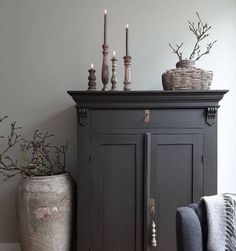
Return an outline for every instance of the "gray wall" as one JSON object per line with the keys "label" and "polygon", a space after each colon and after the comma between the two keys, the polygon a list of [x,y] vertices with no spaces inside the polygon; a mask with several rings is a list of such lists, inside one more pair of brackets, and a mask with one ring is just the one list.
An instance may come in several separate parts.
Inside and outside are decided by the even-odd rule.
{"label": "gray wall", "polygon": [[[9,115],[10,119],[7,123],[1,124],[0,134],[6,134],[9,121],[16,120],[24,128],[23,133],[27,136],[31,135],[34,129],[48,130],[57,134],[56,143],[70,142],[68,165],[74,176],[76,167],[76,112],[71,98],[66,94],[66,90],[85,90],[87,86],[88,69],[92,61],[97,69],[98,84],[101,89],[100,75],[103,16],[104,8],[108,9],[109,15],[108,19],[109,23],[108,40],[111,51],[116,50],[119,61],[118,67],[119,88],[122,89],[123,69],[122,58],[124,54],[124,31],[126,23],[130,23],[130,52],[133,58],[132,69],[132,77],[135,89],[162,89],[160,76],[166,70],[174,67],[177,60],[168,47],[168,42],[179,43],[185,41],[184,52],[189,53],[194,43],[193,37],[187,26],[187,19],[193,20],[195,16],[195,11],[199,11],[203,19],[213,26],[211,33],[213,39],[218,39],[217,43],[210,54],[198,62],[197,66],[214,71],[214,82],[211,89],[230,89],[230,93],[224,98],[219,114],[219,192],[236,192],[236,170],[235,165],[236,159],[235,155],[236,137],[232,134],[236,121],[236,114],[231,110],[235,108],[236,90],[235,60],[236,56],[236,0],[201,0],[197,1],[191,0],[148,0],[144,1],[136,0],[102,0],[98,1],[84,0],[0,0],[0,114]],[[16,243],[14,196],[18,178],[14,178],[5,184],[0,181],[0,243]],[[8,250],[5,245],[4,251]]]}

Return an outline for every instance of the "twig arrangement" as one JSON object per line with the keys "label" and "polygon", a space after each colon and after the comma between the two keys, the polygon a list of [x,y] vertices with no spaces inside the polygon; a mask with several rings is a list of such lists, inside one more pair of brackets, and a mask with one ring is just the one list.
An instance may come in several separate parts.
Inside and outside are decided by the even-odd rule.
{"label": "twig arrangement", "polygon": [[[36,129],[33,136],[30,140],[22,138],[21,148],[22,158],[25,166],[24,173],[29,176],[34,175],[52,175],[57,173],[61,173],[65,172],[65,162],[68,145],[63,145],[59,147],[57,146],[52,147],[51,143],[47,141],[55,135],[47,133],[43,133]],[[52,159],[51,149],[54,148],[55,159]]]}
{"label": "twig arrangement", "polygon": [[[12,122],[14,123],[11,123],[11,128],[8,137],[7,141],[7,145],[0,151],[0,173],[4,176],[5,176],[4,180],[8,180],[7,179],[16,175],[19,173],[20,173],[20,168],[18,167],[17,160],[13,160],[8,154],[8,152],[20,142],[20,137],[22,136],[17,133],[17,131],[22,128],[17,126],[16,127],[16,122]],[[0,122],[4,121],[7,117],[8,116],[5,116],[0,118]],[[0,138],[3,139],[6,137],[2,136]]]}
{"label": "twig arrangement", "polygon": [[[203,56],[209,53],[213,46],[216,42],[218,40],[208,43],[205,51],[202,51],[200,47],[201,47],[200,42],[201,42],[210,35],[208,33],[211,28],[207,23],[203,24],[203,23],[197,11],[196,13],[198,20],[197,25],[193,22],[188,21],[190,31],[195,35],[196,39],[196,41],[192,51],[189,57],[189,60],[193,60],[196,61],[200,59]],[[177,43],[176,48],[169,43],[169,45],[173,51],[173,53],[177,55],[179,60],[183,60],[183,54],[180,50],[182,47],[184,43],[181,43],[179,46]]]}
{"label": "twig arrangement", "polygon": [[[11,129],[9,134],[7,144],[4,149],[0,153],[0,172],[4,177],[4,182],[18,174],[22,174],[28,176],[40,176],[51,175],[59,173],[64,173],[66,165],[66,155],[68,147],[68,142],[66,145],[56,146],[52,146],[48,140],[55,135],[47,133],[43,133],[36,129],[32,138],[33,139],[26,139],[21,137],[17,132],[21,127],[16,126],[16,121],[11,124]],[[22,164],[18,164],[17,160],[14,161],[8,154],[10,149],[16,146],[20,142],[20,150],[22,158]],[[7,118],[7,116],[0,118],[0,122]],[[3,136],[0,138],[4,138]]]}

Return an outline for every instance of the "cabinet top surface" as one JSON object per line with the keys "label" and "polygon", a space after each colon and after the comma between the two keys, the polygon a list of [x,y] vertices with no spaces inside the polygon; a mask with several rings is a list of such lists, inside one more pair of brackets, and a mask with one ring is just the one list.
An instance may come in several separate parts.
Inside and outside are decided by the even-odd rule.
{"label": "cabinet top surface", "polygon": [[183,107],[201,107],[218,106],[218,103],[229,90],[218,90],[196,91],[163,91],[131,91],[127,92],[123,91],[108,91],[104,92],[100,91],[68,91],[68,93],[73,99],[76,103],[78,107],[97,108],[139,108],[143,107],[152,108],[158,108],[178,107],[176,106]]}

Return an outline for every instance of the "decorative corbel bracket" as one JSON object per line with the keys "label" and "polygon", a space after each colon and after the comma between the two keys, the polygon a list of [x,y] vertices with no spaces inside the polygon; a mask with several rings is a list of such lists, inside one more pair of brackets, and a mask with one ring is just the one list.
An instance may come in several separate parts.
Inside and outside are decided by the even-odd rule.
{"label": "decorative corbel bracket", "polygon": [[216,123],[216,119],[217,111],[218,107],[208,107],[207,110],[206,117],[206,121],[209,126],[211,126]]}
{"label": "decorative corbel bracket", "polygon": [[78,115],[79,123],[83,126],[87,126],[88,124],[88,109],[84,108],[79,108],[78,111]]}

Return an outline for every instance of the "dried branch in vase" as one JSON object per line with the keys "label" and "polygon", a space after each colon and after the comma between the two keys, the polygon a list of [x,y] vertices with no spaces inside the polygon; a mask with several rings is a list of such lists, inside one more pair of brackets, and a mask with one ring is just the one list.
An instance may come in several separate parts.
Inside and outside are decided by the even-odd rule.
{"label": "dried branch in vase", "polygon": [[172,48],[173,52],[174,53],[178,56],[179,60],[179,61],[183,59],[182,56],[183,58],[183,53],[178,51],[181,50],[179,49],[183,46],[183,42],[181,45],[176,45],[176,50],[169,42],[169,46]]}
{"label": "dried branch in vase", "polygon": [[[9,155],[9,151],[19,143],[21,135],[16,132],[22,127],[16,126],[16,122],[12,122],[9,134],[7,138],[7,142],[5,147],[0,151],[0,173],[4,176],[4,180],[6,180],[20,173],[20,168],[18,167],[17,160],[13,160]],[[7,116],[5,116],[0,118],[0,122],[5,121],[3,120],[7,119]],[[3,139],[6,137],[2,136],[0,138]]]}
{"label": "dried branch in vase", "polygon": [[[36,176],[51,175],[65,172],[65,168],[66,164],[65,163],[66,155],[68,147],[68,143],[59,147],[57,146],[52,146],[50,142],[47,141],[55,135],[47,133],[43,133],[36,129],[33,136],[31,140],[22,139],[21,149],[22,157],[25,167],[24,174],[31,176],[32,175]],[[56,149],[55,150],[55,155],[53,159],[52,148]]]}
{"label": "dried branch in vase", "polygon": [[[196,13],[198,20],[197,25],[193,22],[188,21],[190,31],[193,33],[196,38],[196,41],[192,51],[188,59],[191,60],[197,61],[198,60],[203,56],[209,53],[213,46],[216,42],[218,40],[208,43],[206,48],[203,52],[201,49],[201,45],[200,44],[203,40],[209,36],[209,33],[208,33],[211,28],[207,23],[203,24],[203,23],[197,11]],[[176,45],[176,50],[169,42],[169,45],[171,48],[173,52],[173,53],[177,55],[179,60],[182,60],[183,58],[183,53],[178,51],[180,50],[180,49],[183,45],[183,43],[179,45]]]}
{"label": "dried branch in vase", "polygon": [[51,161],[49,156],[51,145],[51,143],[47,142],[48,138],[55,136],[47,132],[43,134],[43,133],[38,130],[35,130],[34,134],[32,138],[33,139],[28,140],[24,138],[22,140],[21,149],[22,157],[24,164],[22,164],[26,167],[25,170],[25,174],[28,175],[48,175],[53,174],[53,165]]}
{"label": "dried branch in vase", "polygon": [[[17,132],[21,127],[16,126],[16,122],[11,123],[11,128],[6,145],[2,151],[0,151],[0,173],[4,176],[4,182],[18,174],[22,174],[28,176],[39,176],[52,175],[65,172],[66,162],[66,155],[68,147],[68,142],[66,145],[56,146],[52,146],[48,140],[55,135],[47,133],[43,133],[36,129],[31,140],[23,138]],[[8,153],[9,153],[10,149],[16,146],[21,140],[20,149],[22,160],[22,164],[18,164],[17,160],[13,160]],[[3,117],[0,117],[0,122],[7,118],[7,116]],[[52,149],[56,150],[55,151],[54,156]],[[5,138],[2,135],[1,138]]]}
{"label": "dried branch in vase", "polygon": [[63,145],[59,146],[61,147],[55,146],[55,165],[57,168],[63,172],[65,172],[66,164],[66,155],[68,148],[68,141],[66,145]]}

